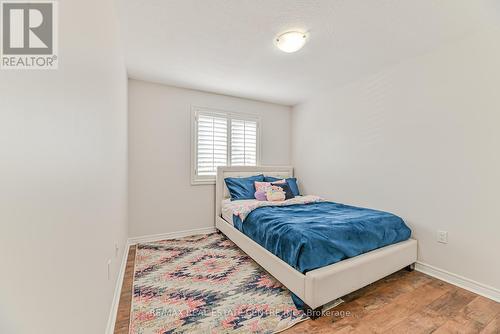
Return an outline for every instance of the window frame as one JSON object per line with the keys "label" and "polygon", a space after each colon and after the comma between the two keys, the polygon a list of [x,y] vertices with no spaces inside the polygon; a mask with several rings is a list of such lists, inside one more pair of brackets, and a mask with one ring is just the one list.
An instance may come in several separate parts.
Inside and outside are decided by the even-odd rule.
{"label": "window frame", "polygon": [[260,166],[261,148],[261,119],[258,115],[252,114],[221,110],[212,108],[195,106],[191,106],[191,167],[191,185],[200,185],[215,184],[216,180],[216,175],[197,175],[198,155],[198,117],[200,113],[215,116],[227,118],[227,149],[226,166],[231,166],[232,119],[256,122],[256,166]]}

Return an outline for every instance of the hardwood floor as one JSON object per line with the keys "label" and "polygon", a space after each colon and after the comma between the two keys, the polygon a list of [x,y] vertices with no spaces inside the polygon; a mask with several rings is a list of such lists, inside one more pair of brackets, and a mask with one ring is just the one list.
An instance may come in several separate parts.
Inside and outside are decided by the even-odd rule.
{"label": "hardwood floor", "polygon": [[[468,291],[441,281],[416,271],[410,272],[402,270],[353,293],[343,297],[345,302],[331,310],[324,316],[314,321],[309,320],[301,323],[283,332],[287,334],[320,333],[410,333],[463,333],[500,334],[500,304]],[[129,316],[132,294],[133,273],[135,254],[135,245],[129,251],[114,334],[128,334],[129,328]]]}
{"label": "hardwood floor", "polygon": [[345,303],[332,310],[330,315],[317,320],[304,322],[290,329],[287,333],[436,333],[500,333],[500,304],[488,299],[418,272],[410,272],[400,271],[371,285],[344,297]]}
{"label": "hardwood floor", "polygon": [[136,246],[131,246],[129,250],[125,272],[124,278],[122,286],[116,321],[115,325],[114,334],[129,334],[129,325],[131,305],[132,295],[132,290],[134,271],[134,264],[135,260]]}

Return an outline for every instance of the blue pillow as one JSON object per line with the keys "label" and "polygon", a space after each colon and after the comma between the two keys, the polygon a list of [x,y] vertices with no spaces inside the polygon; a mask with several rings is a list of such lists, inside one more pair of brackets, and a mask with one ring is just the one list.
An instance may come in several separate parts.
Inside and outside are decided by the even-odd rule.
{"label": "blue pillow", "polygon": [[[286,181],[292,192],[294,196],[300,196],[299,188],[298,187],[296,178],[287,178]],[[264,179],[264,182],[274,182],[282,179],[274,177],[268,176],[267,175]]]}
{"label": "blue pillow", "polygon": [[300,196],[300,192],[297,183],[297,179],[295,178],[287,178],[286,181],[290,188],[294,196]]}
{"label": "blue pillow", "polygon": [[226,185],[229,191],[232,200],[255,199],[254,194],[256,190],[255,187],[254,182],[264,182],[264,175],[260,174],[260,175],[253,176],[244,178],[232,177],[225,178]]}
{"label": "blue pillow", "polygon": [[269,176],[265,176],[264,178],[264,182],[275,182],[281,180],[281,178],[278,178]]}

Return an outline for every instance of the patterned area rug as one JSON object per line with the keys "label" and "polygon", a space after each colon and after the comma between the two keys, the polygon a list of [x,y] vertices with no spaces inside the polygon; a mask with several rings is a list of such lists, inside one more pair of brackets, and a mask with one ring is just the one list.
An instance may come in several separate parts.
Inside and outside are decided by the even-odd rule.
{"label": "patterned area rug", "polygon": [[276,333],[308,318],[304,313],[296,308],[291,299],[291,293],[222,234],[215,233],[207,235],[202,235],[137,245],[130,329],[130,333],[139,334],[193,333]]}

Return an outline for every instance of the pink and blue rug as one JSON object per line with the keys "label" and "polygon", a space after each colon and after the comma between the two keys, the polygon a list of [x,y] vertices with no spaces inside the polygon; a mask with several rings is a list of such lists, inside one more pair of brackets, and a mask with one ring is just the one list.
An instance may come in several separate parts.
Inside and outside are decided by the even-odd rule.
{"label": "pink and blue rug", "polygon": [[304,313],[296,308],[292,301],[290,292],[221,233],[208,234],[138,245],[136,254],[130,329],[130,333],[139,334],[190,333],[276,333],[309,318]]}

